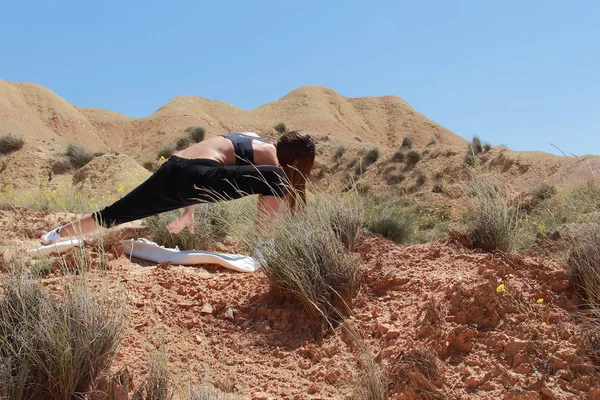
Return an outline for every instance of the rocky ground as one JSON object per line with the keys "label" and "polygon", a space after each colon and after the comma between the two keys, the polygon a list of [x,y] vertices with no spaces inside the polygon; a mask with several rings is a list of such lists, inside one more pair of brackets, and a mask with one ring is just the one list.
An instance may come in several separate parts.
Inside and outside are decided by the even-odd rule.
{"label": "rocky ground", "polygon": [[[571,287],[561,263],[554,258],[481,253],[471,250],[462,237],[419,245],[397,245],[379,237],[364,235],[357,250],[364,285],[354,300],[351,317],[324,332],[312,324],[300,306],[289,299],[276,298],[270,293],[267,279],[261,273],[240,274],[214,266],[192,267],[153,264],[121,255],[118,251],[99,256],[90,243],[86,248],[94,263],[89,278],[99,291],[123,300],[127,331],[107,379],[111,392],[132,395],[147,374],[149,356],[164,347],[169,357],[169,369],[180,383],[209,383],[231,398],[266,399],[347,399],[368,375],[370,358],[386,373],[392,398],[488,398],[527,399],[600,398],[600,386],[594,337],[584,328],[585,309]],[[38,245],[34,238],[42,231],[69,218],[68,214],[47,214],[20,210],[0,211],[1,248],[5,255]],[[64,276],[56,270],[42,280],[50,288],[58,291]],[[130,227],[126,234],[136,234]]]}

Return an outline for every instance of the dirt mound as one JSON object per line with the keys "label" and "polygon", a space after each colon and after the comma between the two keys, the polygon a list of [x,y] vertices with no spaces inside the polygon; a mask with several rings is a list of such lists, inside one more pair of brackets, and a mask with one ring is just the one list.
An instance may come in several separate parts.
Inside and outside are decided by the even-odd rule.
{"label": "dirt mound", "polygon": [[[360,366],[364,364],[360,345],[350,332],[359,332],[377,364],[389,374],[391,399],[428,398],[492,398],[523,399],[583,397],[597,398],[600,394],[599,377],[587,335],[577,320],[582,304],[570,286],[562,265],[554,259],[477,253],[453,241],[401,246],[377,237],[365,237],[359,243],[360,270],[364,277],[364,286],[354,302],[353,316],[323,335],[315,335],[300,305],[271,296],[268,280],[260,274],[239,274],[212,266],[189,268],[110,257],[103,271],[90,271],[90,278],[95,284],[110,269],[109,286],[120,293],[127,292],[126,319],[129,328],[112,368],[114,374],[127,368],[136,388],[142,382],[148,367],[148,356],[163,346],[168,353],[170,370],[183,381],[196,383],[206,380],[222,390],[240,394],[249,399],[346,398],[363,373]],[[1,244],[15,249],[27,242],[28,232],[19,211],[0,211],[0,226],[12,234]],[[35,222],[39,228],[52,225],[61,216],[27,212],[26,220]],[[61,278],[50,275],[44,281],[46,285],[59,287]]]}
{"label": "dirt mound", "polygon": [[90,196],[106,196],[119,197],[126,193],[150,176],[150,172],[137,163],[133,158],[125,155],[111,156],[113,155],[103,155],[105,156],[96,157],[83,167],[73,174],[73,185],[79,190]]}

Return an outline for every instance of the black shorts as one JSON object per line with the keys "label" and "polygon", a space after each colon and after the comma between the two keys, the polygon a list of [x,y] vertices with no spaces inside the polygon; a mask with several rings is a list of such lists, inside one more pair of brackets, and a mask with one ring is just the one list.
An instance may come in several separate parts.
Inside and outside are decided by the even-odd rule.
{"label": "black shorts", "polygon": [[111,205],[93,214],[96,222],[103,226],[108,227],[144,218],[153,215],[199,203],[214,202],[235,199],[254,194],[283,197],[286,189],[286,178],[282,169],[274,166],[224,166],[216,161],[205,159],[186,159],[175,156],[171,156],[153,175],[125,196]]}

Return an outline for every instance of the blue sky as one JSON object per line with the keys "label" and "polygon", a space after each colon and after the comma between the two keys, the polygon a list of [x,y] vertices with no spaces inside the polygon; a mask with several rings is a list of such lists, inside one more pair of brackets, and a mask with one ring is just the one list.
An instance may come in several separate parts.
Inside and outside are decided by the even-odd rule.
{"label": "blue sky", "polygon": [[415,109],[467,139],[476,134],[495,145],[503,144],[515,150],[537,150],[558,153],[549,143],[578,155],[600,153],[600,0],[490,0],[386,1],[382,0],[226,1],[69,1],[3,1],[0,18],[0,79],[33,82],[46,86],[76,106],[105,108],[136,117],[147,116],[177,95],[194,95],[226,101],[246,110],[277,99],[301,85],[323,85],[349,97],[396,95],[408,101]]}

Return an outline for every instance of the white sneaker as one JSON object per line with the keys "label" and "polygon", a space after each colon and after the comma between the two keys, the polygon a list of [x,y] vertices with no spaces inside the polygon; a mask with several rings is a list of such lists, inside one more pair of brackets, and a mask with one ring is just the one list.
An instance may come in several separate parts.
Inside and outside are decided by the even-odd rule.
{"label": "white sneaker", "polygon": [[62,227],[59,227],[55,229],[50,231],[45,234],[40,238],[41,242],[45,245],[49,245],[60,241],[64,238],[61,238],[60,233]]}

